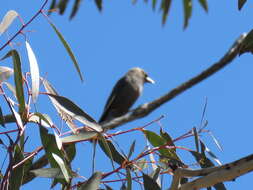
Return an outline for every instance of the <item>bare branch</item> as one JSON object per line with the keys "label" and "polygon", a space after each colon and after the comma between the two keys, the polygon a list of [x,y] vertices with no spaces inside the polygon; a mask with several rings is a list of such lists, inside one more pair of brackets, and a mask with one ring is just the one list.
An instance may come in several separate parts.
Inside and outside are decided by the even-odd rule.
{"label": "bare branch", "polygon": [[[178,168],[175,172],[170,190],[182,190],[197,189],[209,187],[221,182],[234,180],[236,178],[247,173],[251,172],[253,169],[253,154],[250,155],[233,162],[221,166],[202,169],[197,170],[193,170],[181,168]],[[199,176],[205,176],[184,184],[180,187],[179,186],[179,182],[182,177],[196,177]]]}
{"label": "bare branch", "polygon": [[201,72],[201,73],[187,81],[183,83],[177,87],[173,89],[164,95],[158,98],[151,102],[141,105],[132,111],[120,117],[114,119],[110,121],[102,123],[103,128],[106,130],[113,129],[128,122],[147,116],[150,113],[165,103],[169,101],[188,89],[204,80],[217,72],[230,63],[235,59],[239,52],[242,43],[246,36],[246,34],[242,34],[235,42],[225,55],[217,62],[212,65],[212,66]]}

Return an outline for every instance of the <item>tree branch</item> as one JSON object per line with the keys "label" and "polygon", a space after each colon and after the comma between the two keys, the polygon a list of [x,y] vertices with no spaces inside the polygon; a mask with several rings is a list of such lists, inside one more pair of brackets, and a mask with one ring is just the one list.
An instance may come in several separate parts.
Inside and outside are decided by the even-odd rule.
{"label": "tree branch", "polygon": [[188,89],[204,80],[217,72],[230,63],[235,59],[239,52],[241,47],[241,45],[246,36],[246,34],[242,34],[235,42],[225,55],[217,62],[212,65],[212,66],[201,72],[201,73],[187,81],[183,83],[177,87],[173,89],[164,95],[158,98],[151,102],[141,105],[132,111],[122,116],[101,124],[103,127],[105,131],[116,128],[117,127],[126,123],[146,116],[165,103],[169,101]]}
{"label": "tree branch", "polygon": [[[220,183],[226,181],[230,181],[244,174],[251,172],[253,169],[253,154],[250,155],[236,161],[220,166],[216,167],[204,168],[206,169],[193,170],[181,168],[176,169],[170,190],[187,190],[192,189],[196,190],[202,188],[210,187],[216,185],[214,184]],[[179,183],[179,182],[182,177],[196,177],[199,176],[204,176],[187,183],[183,184],[180,188]]]}

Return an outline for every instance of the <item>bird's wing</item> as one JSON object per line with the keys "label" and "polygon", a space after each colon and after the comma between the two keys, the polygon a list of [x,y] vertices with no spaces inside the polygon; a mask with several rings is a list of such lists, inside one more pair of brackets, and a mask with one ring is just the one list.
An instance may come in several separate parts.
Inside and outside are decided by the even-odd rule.
{"label": "bird's wing", "polygon": [[104,121],[108,114],[111,106],[119,93],[118,94],[119,90],[120,90],[124,89],[126,84],[126,80],[125,78],[121,78],[116,84],[113,89],[105,105],[104,111],[99,121]]}

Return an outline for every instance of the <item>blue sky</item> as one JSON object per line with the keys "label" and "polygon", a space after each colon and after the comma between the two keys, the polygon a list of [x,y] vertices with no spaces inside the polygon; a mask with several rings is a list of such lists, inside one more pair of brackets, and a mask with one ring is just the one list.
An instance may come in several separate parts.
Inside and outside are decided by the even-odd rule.
{"label": "blue sky", "polygon": [[[84,1],[77,15],[72,21],[67,20],[72,7],[69,7],[65,15],[61,16],[54,14],[50,17],[72,47],[84,76],[84,83],[81,83],[70,59],[57,37],[45,19],[41,15],[30,24],[26,30],[32,30],[26,35],[37,57],[41,74],[49,80],[62,96],[68,97],[93,117],[99,119],[106,100],[114,84],[128,69],[138,66],[144,68],[155,81],[155,85],[146,85],[143,93],[134,106],[153,100],[197,74],[217,61],[223,56],[239,35],[252,29],[253,4],[250,2],[246,3],[241,12],[237,8],[237,0],[228,2],[222,1],[209,1],[209,11],[207,15],[199,5],[197,1],[193,1],[193,14],[187,29],[183,30],[182,1],[174,1],[165,26],[161,26],[161,14],[160,10],[152,11],[151,4],[140,1],[135,5],[131,5],[131,1],[105,1],[103,13],[99,13],[92,1]],[[164,128],[174,139],[194,127],[199,125],[206,97],[208,102],[205,118],[209,121],[208,127],[220,142],[224,150],[220,152],[208,135],[202,137],[207,146],[216,154],[222,163],[230,162],[252,153],[250,147],[253,130],[252,125],[253,95],[252,84],[253,56],[248,53],[236,58],[229,66],[162,106],[147,117],[127,124],[117,130],[123,130],[144,125],[160,116],[165,115],[161,122]],[[12,0],[6,2],[0,9],[1,18],[8,10],[13,9],[17,11],[25,21],[32,17],[44,1],[22,1]],[[86,177],[90,177],[89,157],[91,150],[91,146],[85,142],[78,145],[78,157],[73,165],[74,170],[80,168],[80,173]],[[134,139],[137,139],[137,147],[141,151],[146,143],[142,133],[136,132],[129,135],[121,135],[116,139],[123,148],[128,148]],[[53,107],[46,96],[41,95],[36,106],[41,113],[49,113],[56,125],[60,127],[62,123],[56,115]],[[225,183],[228,189],[245,189],[251,185],[252,173],[239,178],[234,182]],[[30,137],[28,143],[30,152],[40,143],[38,136],[38,129],[34,124],[27,133]],[[15,41],[21,44],[16,48],[21,52],[24,70],[28,71],[28,65],[23,37],[19,36]],[[27,185],[22,189],[30,189],[35,187],[48,188],[48,181],[44,179],[38,179]],[[106,158],[100,160],[98,155],[97,170],[110,171],[110,161]],[[194,148],[193,139],[178,141],[177,145]],[[186,163],[191,164],[193,161],[190,154],[182,152],[182,156]],[[20,22],[16,21],[10,29],[10,35],[18,29]],[[160,126],[154,124],[147,129],[158,132]],[[0,39],[2,45],[6,40],[6,36],[2,35]],[[6,48],[1,53],[1,57],[10,49]]]}

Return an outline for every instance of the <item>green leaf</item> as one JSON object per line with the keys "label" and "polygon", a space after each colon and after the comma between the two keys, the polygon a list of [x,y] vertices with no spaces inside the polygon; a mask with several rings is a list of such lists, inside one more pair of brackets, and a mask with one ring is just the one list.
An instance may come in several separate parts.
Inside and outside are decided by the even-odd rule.
{"label": "green leaf", "polygon": [[127,184],[127,188],[125,189],[129,190],[132,190],[132,180],[130,168],[126,168],[126,172]]}
{"label": "green leaf", "polygon": [[6,31],[12,23],[14,20],[18,15],[18,13],[16,11],[12,10],[11,10],[7,12],[2,20],[0,24],[0,35]]}
{"label": "green leaf", "polygon": [[62,152],[58,149],[54,135],[48,133],[48,130],[45,128],[40,126],[40,135],[43,147],[45,151],[49,162],[52,168],[59,168],[59,166],[55,160],[52,155],[52,153],[56,154],[61,158],[63,158],[63,156]]}
{"label": "green leaf", "polygon": [[74,143],[70,144],[68,144],[63,146],[66,153],[67,158],[68,162],[72,162],[74,159],[76,155],[76,148]]}
{"label": "green leaf", "polygon": [[[160,130],[160,134],[161,136],[166,142],[169,146],[175,146],[174,142],[173,141],[173,140],[170,135],[161,128]],[[176,151],[176,148],[171,149],[175,151]]]}
{"label": "green leaf", "polygon": [[203,9],[207,12],[208,12],[208,5],[207,0],[199,0],[199,2]]}
{"label": "green leaf", "polygon": [[[167,141],[163,138],[155,133],[151,131],[145,130],[143,130],[143,132],[145,135],[148,141],[155,147],[157,147],[167,144]],[[180,160],[180,158],[178,157],[173,149],[164,148],[160,148],[162,149],[159,149],[160,154],[167,158],[171,159]]]}
{"label": "green leaf", "polygon": [[169,10],[171,6],[171,2],[173,1],[170,0],[163,0],[161,4],[161,10],[163,11],[162,22],[163,26],[166,22]]}
{"label": "green leaf", "polygon": [[200,144],[202,148],[202,154],[205,154],[203,152],[205,151],[206,152],[211,156],[214,161],[215,161],[220,165],[222,165],[217,156],[212,152],[211,151],[209,148],[207,148],[205,144],[201,141],[200,140]]}
{"label": "green leaf", "polygon": [[144,187],[145,190],[161,190],[161,189],[154,179],[147,175],[143,173],[143,177]]}
{"label": "green leaf", "polygon": [[59,8],[59,13],[62,15],[64,13],[68,3],[69,3],[69,0],[61,0],[58,5],[57,7]]}
{"label": "green leaf", "polygon": [[79,107],[74,103],[72,101],[65,97],[51,94],[47,94],[55,101],[53,101],[54,105],[71,117],[77,120],[91,128],[98,132],[100,132],[103,130],[101,126],[90,116],[86,113]]}
{"label": "green leaf", "polygon": [[155,10],[157,2],[157,0],[152,0],[152,9]]}
{"label": "green leaf", "polygon": [[100,146],[103,151],[110,159],[114,161],[120,165],[125,161],[125,159],[117,150],[114,146],[111,141],[104,139],[104,138],[101,134],[99,137],[100,140],[98,141]]}
{"label": "green leaf", "polygon": [[38,65],[37,60],[33,51],[30,45],[27,41],[25,41],[26,45],[27,53],[28,53],[28,57],[30,65],[30,69],[32,84],[32,98],[34,103],[35,103],[39,94],[40,78],[39,69]]}
{"label": "green leaf", "polygon": [[102,173],[100,172],[95,172],[88,180],[87,182],[81,185],[78,189],[79,190],[95,190],[99,189],[100,182],[102,177]]}
{"label": "green leaf", "polygon": [[4,128],[5,126],[5,121],[2,111],[1,106],[0,108],[0,126],[1,124]]}
{"label": "green leaf", "polygon": [[28,119],[29,123],[30,122],[36,123],[44,127],[51,128],[53,125],[53,123],[51,119],[48,115],[39,113],[40,112],[36,112],[32,114],[31,114]]}
{"label": "green leaf", "polygon": [[[12,100],[8,97],[7,99],[11,110],[15,118],[17,124],[20,130],[23,130],[24,129],[23,123],[20,115],[14,108],[12,104],[11,105]],[[21,131],[23,132],[25,131]]]}
{"label": "green leaf", "polygon": [[248,0],[238,0],[238,9],[241,10],[244,5],[247,1]]}
{"label": "green leaf", "polygon": [[[10,180],[9,189],[14,190],[19,190],[22,184],[24,173],[24,166],[25,165],[21,164],[11,172]],[[16,145],[14,149],[14,156],[12,162],[13,166],[14,165],[18,163],[24,159],[23,153],[18,145]]]}
{"label": "green leaf", "polygon": [[63,179],[64,177],[60,168],[41,168],[39,169],[31,170],[30,172],[34,174],[35,176],[39,177],[52,178],[56,178]]}
{"label": "green leaf", "polygon": [[102,7],[103,9],[102,5],[103,1],[101,0],[95,0],[96,5],[99,11],[102,11]]}
{"label": "green leaf", "polygon": [[130,147],[129,152],[127,158],[129,159],[134,151],[135,147],[135,145],[136,141],[134,140]]}
{"label": "green leaf", "polygon": [[[73,134],[76,134],[76,130],[77,128],[75,124],[74,124],[72,120],[74,119],[62,110],[60,108],[55,100],[49,96],[50,100],[54,106],[60,116],[66,123],[71,130],[72,130]],[[58,94],[52,85],[45,79],[41,80],[43,81],[44,88],[45,88],[47,92],[54,95],[58,95]]]}
{"label": "green leaf", "polygon": [[63,36],[52,22],[49,22],[52,27],[60,40],[65,48],[71,59],[74,64],[75,67],[78,73],[81,80],[82,81],[83,81],[83,77],[80,69],[76,59],[70,47],[67,42],[64,38]]}
{"label": "green leaf", "polygon": [[74,17],[79,9],[81,4],[82,0],[75,0],[73,7],[71,12],[70,19],[74,18]]}
{"label": "green leaf", "polygon": [[24,96],[23,83],[23,79],[21,65],[20,57],[17,51],[15,50],[11,50],[12,60],[13,58],[14,70],[14,77],[16,92],[17,97],[19,104],[19,113],[23,113],[25,110],[25,101]]}
{"label": "green leaf", "polygon": [[69,143],[78,142],[91,139],[92,138],[98,135],[98,133],[93,131],[81,131],[76,134],[60,138],[62,139],[60,140],[64,143]]}
{"label": "green leaf", "polygon": [[192,12],[192,0],[183,0],[184,8],[184,29],[187,28],[189,20],[191,16]]}
{"label": "green leaf", "polygon": [[52,153],[52,155],[55,160],[59,166],[62,172],[67,183],[70,181],[70,177],[68,173],[67,167],[64,162],[62,158],[61,158],[56,154]]}
{"label": "green leaf", "polygon": [[56,7],[56,0],[52,0],[49,8],[48,14],[50,15],[52,11],[50,11]]}

